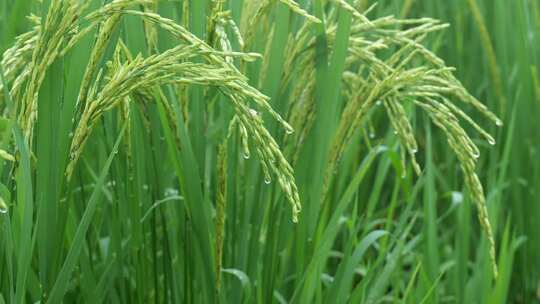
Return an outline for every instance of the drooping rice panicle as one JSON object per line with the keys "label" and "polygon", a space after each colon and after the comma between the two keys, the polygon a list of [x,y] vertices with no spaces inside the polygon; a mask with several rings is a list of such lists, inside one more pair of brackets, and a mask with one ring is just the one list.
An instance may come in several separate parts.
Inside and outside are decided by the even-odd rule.
{"label": "drooping rice panicle", "polygon": [[[348,86],[355,89],[351,94],[343,112],[338,129],[329,153],[329,161],[326,169],[322,200],[324,201],[337,165],[348,143],[367,117],[368,113],[380,102],[385,105],[387,115],[396,132],[403,148],[401,152],[407,151],[415,171],[419,174],[421,170],[416,161],[416,155],[418,148],[407,112],[402,104],[414,99],[423,99],[447,110],[453,115],[446,118],[456,122],[450,130],[459,134],[460,139],[457,143],[462,145],[463,156],[458,158],[467,177],[466,186],[474,193],[473,198],[478,208],[482,226],[489,240],[494,273],[496,273],[493,234],[487,220],[484,198],[479,198],[482,192],[473,165],[480,152],[469,136],[460,126],[457,117],[461,117],[483,136],[492,145],[495,141],[491,136],[450,101],[451,97],[470,105],[498,125],[503,123],[480,102],[470,94],[452,74],[452,69],[445,66],[444,61],[424,47],[421,43],[427,34],[445,29],[448,25],[429,18],[399,20],[391,16],[372,20],[369,24],[360,20],[352,25],[352,35],[350,39],[349,54],[346,63],[347,67],[355,67],[356,70],[347,70],[346,84],[352,82]],[[297,45],[291,40],[289,48],[294,56],[301,51],[303,55],[314,46],[313,38],[310,42],[302,41],[302,45]],[[335,37],[336,26],[329,25],[327,34],[331,46]],[[314,60],[297,63],[301,70],[308,70],[314,66]],[[379,51],[391,48],[399,48],[389,57],[379,56]],[[407,29],[403,30],[394,27],[407,25]],[[306,86],[299,81],[300,86]]]}
{"label": "drooping rice panicle", "polygon": [[33,49],[32,58],[28,65],[29,72],[28,78],[21,107],[21,111],[19,119],[25,134],[29,139],[33,129],[33,123],[37,117],[37,103],[39,91],[45,77],[46,72],[48,68],[59,56],[64,51],[63,47],[66,45],[74,45],[70,42],[76,32],[79,18],[87,5],[71,0],[66,1],[58,0],[52,0],[45,21],[40,21],[38,36]]}

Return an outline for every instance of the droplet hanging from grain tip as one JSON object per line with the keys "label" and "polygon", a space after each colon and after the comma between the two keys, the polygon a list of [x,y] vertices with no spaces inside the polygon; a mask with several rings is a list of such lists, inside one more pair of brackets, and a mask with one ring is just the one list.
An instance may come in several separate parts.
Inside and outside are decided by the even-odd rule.
{"label": "droplet hanging from grain tip", "polygon": [[8,207],[4,200],[0,196],[0,214],[4,214],[8,213],[9,208]]}

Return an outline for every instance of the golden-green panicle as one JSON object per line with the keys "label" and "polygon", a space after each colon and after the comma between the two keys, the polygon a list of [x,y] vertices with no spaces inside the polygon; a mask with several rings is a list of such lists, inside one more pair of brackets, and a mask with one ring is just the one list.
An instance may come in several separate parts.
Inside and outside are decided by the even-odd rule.
{"label": "golden-green panicle", "polygon": [[258,28],[257,25],[259,24],[263,24],[263,26],[269,24],[268,19],[268,15],[270,11],[273,0],[249,0],[244,4],[245,8],[242,14],[241,25],[242,36],[244,37],[245,46],[244,51],[248,50],[252,43],[253,38]]}
{"label": "golden-green panicle", "polygon": [[465,183],[471,194],[472,199],[477,208],[479,221],[486,234],[487,239],[489,243],[489,252],[492,265],[492,269],[495,279],[498,274],[496,261],[495,242],[488,215],[483,188],[475,172],[476,161],[479,156],[478,150],[470,140],[467,135],[450,109],[434,100],[428,99],[429,103],[416,101],[415,103],[424,109],[432,119],[435,124],[446,134],[449,144],[458,158],[465,177]]}
{"label": "golden-green panicle", "polygon": [[[283,155],[277,143],[264,126],[262,119],[259,114],[255,110],[248,108],[242,100],[240,96],[230,95],[231,99],[235,105],[235,109],[239,124],[247,130],[249,136],[254,142],[260,161],[265,172],[265,178],[270,178],[269,169],[275,174],[278,183],[284,192],[287,199],[291,204],[292,208],[292,212],[293,222],[297,222],[301,207],[298,191],[295,181],[292,168]],[[266,183],[270,183],[272,180],[265,180]]]}
{"label": "golden-green panicle", "polygon": [[[125,149],[128,166],[130,166],[129,175],[133,176],[132,170],[133,165],[131,161],[132,157],[132,143],[131,138],[132,129],[130,121],[131,119],[130,103],[132,102],[132,98],[135,99],[140,96],[145,96],[149,95],[143,91],[138,91],[133,94],[126,97],[120,104],[120,113],[121,121],[125,122],[126,124],[125,136],[123,138],[124,143],[127,148]],[[113,71],[115,71],[125,62],[133,61],[133,56],[121,38],[119,39],[117,48],[116,48],[111,61],[107,65],[108,74],[104,77],[107,82],[112,76]]]}
{"label": "golden-green panicle", "polygon": [[331,2],[333,2],[339,7],[351,13],[354,17],[359,19],[360,21],[369,25],[371,25],[370,21],[365,15],[361,13],[355,8],[344,0],[331,0]]}
{"label": "golden-green panicle", "polygon": [[[307,11],[300,7],[298,3],[292,0],[246,0],[244,4],[244,10],[242,15],[241,26],[242,31],[245,38],[245,43],[246,47],[249,47],[258,28],[258,25],[266,26],[269,15],[273,7],[279,2],[289,7],[291,11],[306,18],[309,23],[321,23],[321,20],[314,16],[309,14]],[[268,28],[266,32],[270,31],[272,29]]]}
{"label": "golden-green panicle", "polygon": [[[97,71],[98,64],[106,50],[106,47],[109,42],[114,30],[120,21],[122,15],[119,13],[113,13],[105,20],[99,23],[99,28],[94,46],[87,64],[85,70],[77,99],[77,109],[82,112],[86,111],[87,104],[86,104],[88,92]],[[115,0],[109,4],[109,9],[124,9],[128,4],[128,2]]]}
{"label": "golden-green panicle", "polygon": [[[335,171],[346,146],[368,118],[370,111],[377,110],[377,105],[383,105],[390,123],[393,127],[401,145],[402,162],[408,155],[415,171],[420,175],[421,171],[415,156],[419,148],[410,122],[406,102],[425,110],[435,124],[443,130],[453,151],[457,156],[465,177],[465,183],[478,210],[479,220],[489,242],[494,276],[497,272],[493,233],[489,222],[483,188],[475,172],[476,160],[480,154],[479,149],[461,126],[460,119],[471,125],[475,130],[491,144],[495,144],[495,140],[471,118],[450,100],[454,98],[465,104],[469,104],[498,125],[503,124],[487,107],[471,95],[455,77],[452,73],[453,69],[445,66],[444,61],[424,47],[421,43],[429,33],[439,31],[449,25],[428,18],[399,20],[391,16],[374,19],[369,24],[356,17],[351,29],[351,35],[348,56],[346,60],[346,70],[343,76],[344,88],[351,91],[345,94],[348,98],[332,143],[324,178],[323,193],[321,201],[325,201]],[[331,47],[335,38],[335,22],[331,17],[328,21],[327,36]],[[379,51],[389,48],[397,49],[390,55]]]}
{"label": "golden-green panicle", "polygon": [[[99,87],[99,80],[89,91],[87,105],[75,130],[70,152],[70,161],[65,174],[70,177],[87,139],[97,119],[106,111],[114,107],[127,96],[133,92],[167,84],[216,86],[231,102],[245,138],[253,140],[266,178],[270,180],[270,170],[274,173],[278,182],[293,208],[293,220],[296,221],[300,208],[300,201],[292,170],[277,144],[265,127],[259,114],[248,106],[248,100],[269,114],[281,124],[287,133],[292,133],[293,129],[269,104],[269,98],[248,84],[246,79],[227,58],[232,57],[248,60],[256,58],[256,54],[216,50],[173,21],[153,13],[124,9],[112,9],[106,7],[89,15],[88,19],[93,22],[105,18],[109,15],[119,13],[137,16],[167,31],[179,39],[182,43],[173,49],[145,58],[139,56],[115,69],[106,83]],[[189,61],[195,57],[202,58],[205,63],[194,63]],[[249,153],[246,139],[244,141],[244,150]]]}
{"label": "golden-green panicle", "polygon": [[223,244],[225,227],[227,195],[227,144],[228,140],[227,139],[218,147],[217,164],[217,178],[216,201],[216,267],[216,286],[218,293],[221,285],[221,275]]}
{"label": "golden-green panicle", "polygon": [[317,17],[311,15],[306,11],[299,6],[299,4],[292,0],[278,0],[282,3],[286,5],[294,12],[299,15],[304,17],[309,21],[315,23],[321,23],[321,19],[320,21]]}
{"label": "golden-green panicle", "polygon": [[[227,22],[224,18],[218,18],[218,19],[215,25],[215,29],[214,30],[216,39],[219,46],[219,49],[226,53],[232,53],[233,51],[232,45],[226,32],[226,28]],[[229,64],[233,64],[233,58],[229,56],[228,56],[224,58],[226,59],[226,60]]]}
{"label": "golden-green panicle", "polygon": [[[415,154],[416,154],[418,150],[418,146],[414,136],[413,130],[411,125],[409,121],[405,110],[400,102],[395,98],[388,98],[384,100],[383,104],[389,117],[394,129],[395,134],[399,137],[401,145],[404,149],[402,151],[406,150],[409,154],[415,172],[419,175],[421,174],[421,170],[416,160]],[[406,161],[404,157],[402,157],[402,161]],[[405,174],[404,170],[401,174]]]}
{"label": "golden-green panicle", "polygon": [[[32,54],[39,36],[40,26],[40,18],[31,14],[28,18],[34,25],[30,31],[16,37],[15,42],[12,47],[8,49],[4,52],[0,61],[4,71],[4,78],[7,84],[10,84],[11,88],[11,95],[14,100],[18,100],[21,86],[27,78],[30,72],[28,64],[32,59]],[[2,82],[0,82],[0,101],[3,97],[4,91]]]}
{"label": "golden-green panicle", "polygon": [[95,122],[104,112],[115,106],[126,98],[136,89],[149,88],[155,85],[178,82],[197,82],[197,80],[186,78],[174,79],[174,72],[180,73],[188,70],[198,65],[189,63],[183,64],[178,63],[180,58],[188,58],[192,55],[193,47],[187,47],[184,44],[161,54],[151,56],[145,59],[139,56],[122,65],[109,64],[114,70],[110,71],[106,84],[100,88],[101,71],[93,85],[88,92],[88,101],[75,130],[70,153],[70,162],[66,171],[66,176],[70,177],[73,170],[73,167],[81,152]]}
{"label": "golden-green panicle", "polygon": [[34,47],[31,60],[29,64],[29,78],[26,85],[23,99],[21,112],[19,116],[24,133],[28,141],[31,136],[33,128],[33,123],[37,116],[37,103],[39,90],[42,84],[48,68],[64,51],[64,45],[72,46],[71,40],[81,38],[76,35],[77,31],[77,23],[86,5],[81,4],[77,1],[71,0],[53,0],[49,8],[45,21],[40,23],[39,35]]}
{"label": "golden-green panicle", "polygon": [[[247,84],[247,80],[245,76],[238,71],[234,65],[227,61],[222,57],[235,56],[249,61],[260,56],[258,54],[248,53],[228,53],[218,52],[214,49],[181,26],[175,23],[171,20],[160,16],[156,14],[130,10],[123,10],[122,12],[128,14],[137,16],[150,21],[184,41],[196,47],[200,55],[210,64],[219,66],[228,71],[236,79],[227,84],[236,91],[241,91],[243,95],[252,99],[257,105],[266,111],[284,127],[287,132],[292,132],[292,127],[270,106],[268,97],[264,95],[254,88]],[[102,14],[108,13],[104,11],[92,17]]]}
{"label": "golden-green panicle", "polygon": [[222,20],[224,0],[212,0],[210,3],[210,15],[208,16],[206,41],[207,41],[209,45],[214,46],[216,30],[216,24]]}

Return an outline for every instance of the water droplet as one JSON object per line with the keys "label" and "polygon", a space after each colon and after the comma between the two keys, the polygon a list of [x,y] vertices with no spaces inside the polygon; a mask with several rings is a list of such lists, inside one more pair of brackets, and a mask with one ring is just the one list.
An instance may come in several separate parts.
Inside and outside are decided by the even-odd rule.
{"label": "water droplet", "polygon": [[471,154],[474,159],[478,159],[480,157],[480,153],[478,152],[472,152],[472,154]]}
{"label": "water droplet", "polygon": [[271,179],[268,175],[266,178],[265,176],[264,183],[266,184],[270,184],[271,183]]}
{"label": "water droplet", "polygon": [[499,119],[498,118],[495,122],[496,125],[500,127],[503,126],[503,122]]}
{"label": "water droplet", "polygon": [[496,142],[492,137],[488,137],[488,143],[491,145],[495,145],[496,143]]}
{"label": "water droplet", "polygon": [[115,154],[118,154],[118,149],[116,149],[112,152]]}
{"label": "water droplet", "polygon": [[243,155],[244,159],[249,159],[250,157],[250,153],[248,152],[244,152]]}
{"label": "water droplet", "polygon": [[370,132],[369,134],[369,138],[373,139],[374,137],[375,139],[375,133],[374,132]]}
{"label": "water droplet", "polygon": [[0,214],[4,214],[8,213],[8,207],[2,198],[0,196]]}
{"label": "water droplet", "polygon": [[74,135],[74,133],[72,132],[69,133],[69,138],[72,138]]}
{"label": "water droplet", "polygon": [[258,114],[258,112],[257,111],[253,109],[249,109],[250,114],[254,116],[257,116]]}
{"label": "water droplet", "polygon": [[399,133],[397,132],[399,131],[395,130],[392,132],[396,135]]}
{"label": "water droplet", "polygon": [[377,106],[381,106],[382,105],[382,101],[380,100],[379,99],[376,103]]}
{"label": "water droplet", "polygon": [[286,134],[288,134],[289,135],[294,133],[294,130],[291,128],[287,128],[286,130]]}
{"label": "water droplet", "polygon": [[455,204],[459,204],[463,202],[463,194],[460,192],[453,191],[451,194],[452,199],[452,203]]}
{"label": "water droplet", "polygon": [[412,148],[410,152],[413,154],[415,154],[419,151],[418,150],[417,148],[413,148],[413,150]]}

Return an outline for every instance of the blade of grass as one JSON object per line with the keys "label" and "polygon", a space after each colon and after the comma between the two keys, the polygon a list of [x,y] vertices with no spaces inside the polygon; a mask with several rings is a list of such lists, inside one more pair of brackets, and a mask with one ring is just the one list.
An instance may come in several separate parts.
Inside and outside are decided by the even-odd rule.
{"label": "blade of grass", "polygon": [[68,284],[71,278],[71,274],[79,258],[82,249],[85,236],[88,230],[101,198],[102,189],[104,185],[111,165],[114,158],[118,154],[118,149],[127,125],[124,124],[109,156],[102,169],[84,213],[78,226],[67,256],[53,286],[49,297],[46,303],[57,303],[61,302],[63,297],[67,290]]}

